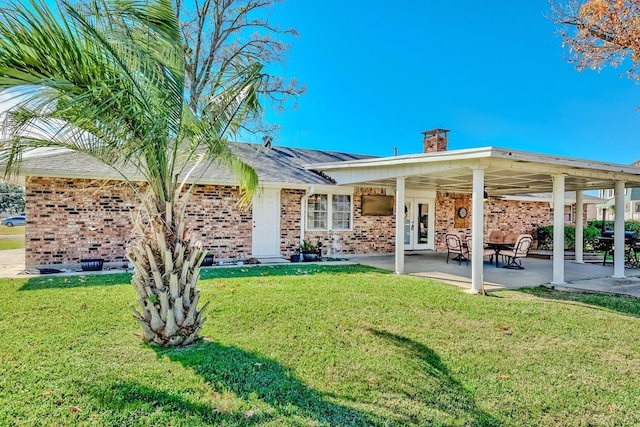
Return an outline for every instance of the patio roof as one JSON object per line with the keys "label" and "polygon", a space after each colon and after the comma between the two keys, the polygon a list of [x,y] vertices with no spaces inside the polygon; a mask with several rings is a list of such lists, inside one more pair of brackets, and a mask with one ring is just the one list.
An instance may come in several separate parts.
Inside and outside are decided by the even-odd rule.
{"label": "patio roof", "polygon": [[361,184],[376,186],[395,187],[397,177],[406,177],[406,189],[434,190],[461,193],[468,193],[472,192],[473,169],[484,169],[486,192],[490,195],[508,195],[524,193],[539,193],[550,192],[554,189],[550,175],[565,175],[565,191],[594,190],[613,188],[616,181],[624,181],[626,187],[640,187],[640,167],[512,150],[494,147],[477,148],[339,162],[311,164],[305,166],[309,169],[319,170],[331,176],[337,183],[342,185]]}
{"label": "patio roof", "polygon": [[[406,190],[413,189],[472,194],[472,207],[471,230],[473,244],[472,259],[472,291],[479,292],[483,286],[483,271],[482,258],[484,237],[483,232],[484,214],[483,195],[502,196],[526,193],[543,193],[552,192],[553,205],[560,206],[565,204],[565,191],[576,191],[576,203],[579,210],[583,210],[584,200],[583,190],[593,190],[615,188],[615,248],[624,248],[624,188],[640,187],[640,167],[512,150],[493,147],[471,149],[433,152],[420,154],[307,165],[308,169],[320,171],[330,176],[340,185],[382,186],[396,188],[396,216],[395,255],[396,273],[404,274],[404,224],[403,207]],[[553,284],[559,285],[564,284],[564,221],[563,210],[555,208],[553,216]],[[614,256],[614,278],[624,278],[624,250],[616,250]],[[583,221],[576,222],[576,261],[582,263],[582,251]]]}

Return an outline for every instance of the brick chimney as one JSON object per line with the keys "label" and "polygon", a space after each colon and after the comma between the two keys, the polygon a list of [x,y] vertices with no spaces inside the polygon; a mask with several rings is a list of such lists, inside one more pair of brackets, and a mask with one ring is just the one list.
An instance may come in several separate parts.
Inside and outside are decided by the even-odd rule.
{"label": "brick chimney", "polygon": [[447,135],[449,130],[437,128],[437,129],[428,130],[421,133],[424,135],[423,141],[423,152],[425,153],[445,151],[447,150]]}

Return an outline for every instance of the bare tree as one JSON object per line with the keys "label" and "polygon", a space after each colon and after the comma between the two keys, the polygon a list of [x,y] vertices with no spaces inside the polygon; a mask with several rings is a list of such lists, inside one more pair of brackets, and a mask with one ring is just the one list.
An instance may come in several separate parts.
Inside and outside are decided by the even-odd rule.
{"label": "bare tree", "polygon": [[[299,35],[294,28],[282,28],[270,21],[271,8],[283,0],[174,0],[179,14],[179,18],[185,44],[188,102],[192,110],[198,113],[207,104],[210,94],[214,94],[228,83],[222,79],[233,69],[246,67],[247,62],[257,62],[263,64],[268,75],[261,91],[269,98],[278,110],[282,110],[290,97],[295,97],[304,92],[305,88],[294,79],[286,79],[277,75],[269,74],[274,71],[270,67],[284,62],[289,46],[280,39]],[[265,124],[258,115],[244,122],[244,128],[253,131],[272,131],[276,127]]]}
{"label": "bare tree", "polygon": [[561,25],[560,34],[563,39],[563,45],[570,49],[571,56],[570,61],[574,63],[579,70],[587,68],[600,69],[606,65],[617,66],[623,63],[626,59],[630,59],[631,65],[627,72],[628,76],[636,80],[640,80],[638,65],[640,58],[640,0],[571,0],[562,3],[551,1],[554,23]]}

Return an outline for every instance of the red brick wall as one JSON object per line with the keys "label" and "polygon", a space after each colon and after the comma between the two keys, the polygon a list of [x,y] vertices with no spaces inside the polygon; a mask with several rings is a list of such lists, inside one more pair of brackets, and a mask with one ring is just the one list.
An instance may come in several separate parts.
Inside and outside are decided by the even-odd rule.
{"label": "red brick wall", "polygon": [[187,212],[187,225],[193,229],[195,237],[203,242],[203,248],[213,254],[215,258],[243,258],[251,255],[252,245],[252,212],[250,207],[239,207],[238,202],[240,195],[237,187],[223,186],[197,185],[193,192]]}
{"label": "red brick wall", "polygon": [[300,190],[283,189],[281,192],[281,217],[280,222],[281,234],[280,249],[283,256],[288,257],[296,251],[300,246],[301,220],[301,200],[306,191]]}
{"label": "red brick wall", "polygon": [[[125,249],[127,241],[131,236],[131,211],[139,205],[132,191],[126,184],[114,181],[110,182],[30,177],[27,182],[26,191],[28,222],[26,230],[26,268],[42,265],[57,264],[78,264],[83,258],[101,258],[108,262],[127,262]],[[202,240],[205,249],[218,258],[246,257],[251,255],[252,215],[250,208],[241,209],[238,205],[239,194],[236,187],[199,185],[194,189],[187,215],[187,220],[195,238]],[[353,230],[344,232],[306,232],[305,238],[314,242],[322,241],[324,254],[388,253],[394,251],[395,225],[395,216],[361,216],[361,195],[385,194],[384,189],[357,189],[353,197]],[[287,257],[299,248],[301,201],[305,191],[285,189],[281,193],[281,217],[280,246],[281,254]]]}
{"label": "red brick wall", "polygon": [[125,248],[126,240],[132,232],[130,209],[134,208],[133,193],[129,187],[120,182],[98,182],[94,181],[28,177],[26,184],[26,199],[27,225],[25,234],[26,246],[26,267],[31,269],[34,265],[79,263],[82,258],[101,258],[116,262],[125,262]]}
{"label": "red brick wall", "polygon": [[[535,239],[535,231],[538,225],[548,225],[552,223],[551,209],[549,203],[543,202],[526,202],[488,198],[484,203],[484,212],[485,216],[484,229],[485,235],[494,230],[500,230],[506,233],[513,232],[532,234]],[[436,201],[436,233],[435,242],[437,251],[446,251],[445,234],[453,231],[466,234],[471,234],[471,228],[455,228],[454,223],[455,214],[454,203],[454,198],[461,195],[439,192]],[[472,217],[471,206],[469,206],[468,218]]]}
{"label": "red brick wall", "polygon": [[353,197],[353,225],[351,231],[305,231],[305,239],[315,244],[322,241],[323,255],[383,253],[393,253],[395,249],[395,216],[362,216],[361,200],[363,195],[386,195],[386,191],[381,188],[356,188]]}
{"label": "red brick wall", "polygon": [[[26,267],[31,268],[38,265],[57,264],[78,264],[82,258],[101,258],[109,262],[127,262],[125,249],[127,240],[131,237],[131,210],[139,205],[131,189],[121,182],[99,182],[87,180],[74,180],[30,177],[27,182],[26,191],[28,222],[26,229]],[[252,215],[250,209],[242,209],[236,204],[239,196],[236,186],[207,186],[199,185],[194,190],[187,215],[188,224],[193,229],[194,237],[203,241],[204,248],[218,258],[243,257],[251,254]]]}
{"label": "red brick wall", "polygon": [[[30,177],[27,181],[26,192],[28,223],[26,230],[26,267],[31,268],[37,265],[58,264],[77,264],[82,258],[102,258],[110,262],[126,262],[125,251],[126,242],[131,236],[131,212],[138,204],[130,188],[122,183]],[[197,238],[202,240],[205,248],[217,258],[245,257],[251,255],[252,216],[251,209],[240,209],[237,203],[239,196],[236,186],[200,186],[194,189],[188,212],[188,223]],[[382,188],[356,188],[353,197],[353,228],[349,231],[305,232],[305,238],[313,243],[322,242],[324,255],[379,253],[392,253],[395,248],[395,216],[361,216],[361,195],[386,195]],[[497,229],[507,232],[512,231],[534,233],[537,224],[547,225],[552,222],[549,203],[508,201],[491,198],[485,202],[485,233]],[[280,248],[282,256],[289,257],[299,246],[301,201],[305,191],[286,189],[281,191],[281,215]],[[443,236],[450,231],[472,233],[470,228],[455,228],[455,193],[437,193],[436,205],[435,244],[438,251],[446,250]]]}

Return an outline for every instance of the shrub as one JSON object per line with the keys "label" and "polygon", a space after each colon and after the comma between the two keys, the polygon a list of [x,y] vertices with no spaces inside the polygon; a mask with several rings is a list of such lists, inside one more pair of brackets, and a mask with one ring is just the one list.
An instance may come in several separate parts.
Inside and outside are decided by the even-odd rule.
{"label": "shrub", "polygon": [[[539,226],[536,231],[536,238],[538,242],[537,247],[538,249],[551,250],[553,249],[553,228],[552,224],[547,226]],[[595,250],[598,236],[601,234],[601,227],[589,225],[583,229],[583,245],[585,250]],[[564,248],[567,250],[575,250],[575,226],[564,226]]]}

